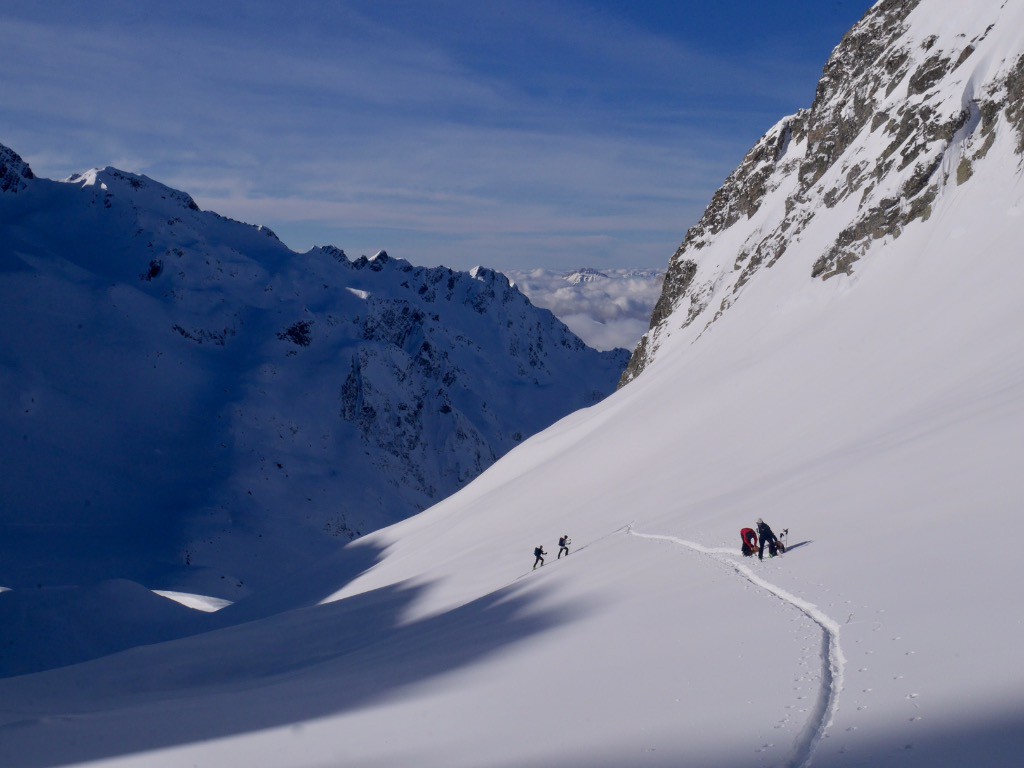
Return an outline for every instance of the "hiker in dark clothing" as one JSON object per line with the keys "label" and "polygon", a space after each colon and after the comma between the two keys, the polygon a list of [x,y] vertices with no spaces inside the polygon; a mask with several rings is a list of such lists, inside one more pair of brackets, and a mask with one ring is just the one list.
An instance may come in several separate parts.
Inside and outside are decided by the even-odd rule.
{"label": "hiker in dark clothing", "polygon": [[742,542],[741,551],[742,555],[746,557],[752,556],[758,545],[757,535],[753,529],[749,528],[743,528],[740,533]]}
{"label": "hiker in dark clothing", "polygon": [[565,534],[559,538],[559,549],[557,559],[560,559],[564,551],[565,556],[569,554],[568,546],[571,542],[567,534]]}
{"label": "hiker in dark clothing", "polygon": [[539,563],[542,566],[544,564],[544,560],[543,556],[547,554],[543,549],[543,545],[540,545],[535,548],[534,553],[536,558],[533,567],[534,570]]}
{"label": "hiker in dark clothing", "polygon": [[765,544],[767,543],[769,547],[769,556],[774,558],[780,549],[784,550],[783,545],[779,542],[770,527],[760,518],[757,519],[757,534],[760,541],[758,554],[759,560],[763,560]]}

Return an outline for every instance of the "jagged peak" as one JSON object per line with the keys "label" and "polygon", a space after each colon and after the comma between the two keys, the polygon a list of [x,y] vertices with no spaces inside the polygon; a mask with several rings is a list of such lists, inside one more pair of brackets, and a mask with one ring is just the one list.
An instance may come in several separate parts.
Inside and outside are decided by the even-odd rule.
{"label": "jagged peak", "polygon": [[385,250],[380,250],[371,256],[362,255],[357,259],[350,263],[355,269],[359,270],[367,268],[375,272],[380,272],[386,269],[394,269],[401,272],[408,272],[414,269],[412,265],[406,260],[389,256]]}
{"label": "jagged peak", "polygon": [[324,245],[322,246],[314,246],[308,253],[319,253],[330,257],[342,264],[346,266],[352,266],[344,250],[333,245]]}
{"label": "jagged peak", "polygon": [[0,193],[8,192],[17,193],[26,187],[25,180],[34,180],[35,176],[28,164],[15,152],[4,145],[0,143]]}
{"label": "jagged peak", "polygon": [[473,267],[469,271],[469,276],[475,280],[487,283],[492,283],[499,281],[504,283],[511,287],[513,284],[506,275],[493,269],[478,265]]}

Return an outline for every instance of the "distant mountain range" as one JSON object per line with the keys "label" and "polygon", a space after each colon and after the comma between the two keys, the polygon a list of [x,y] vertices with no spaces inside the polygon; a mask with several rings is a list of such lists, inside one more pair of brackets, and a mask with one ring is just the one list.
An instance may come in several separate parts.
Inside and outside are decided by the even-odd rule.
{"label": "distant mountain range", "polygon": [[595,403],[613,390],[629,353],[591,350],[548,311],[536,307],[500,274],[482,267],[467,272],[417,267],[383,253],[352,260],[334,246],[293,253],[271,231],[200,210],[190,196],[143,176],[110,168],[81,173],[62,182],[38,179],[15,152],[0,145],[0,460],[2,464],[0,524],[0,585],[126,577],[157,587],[234,595],[368,531],[403,518],[454,492],[527,437],[575,409]]}

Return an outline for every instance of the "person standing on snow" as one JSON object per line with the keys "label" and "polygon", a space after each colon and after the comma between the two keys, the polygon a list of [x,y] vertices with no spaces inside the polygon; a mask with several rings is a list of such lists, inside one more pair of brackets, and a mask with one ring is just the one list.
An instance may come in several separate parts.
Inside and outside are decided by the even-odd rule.
{"label": "person standing on snow", "polygon": [[567,534],[563,534],[563,536],[559,538],[559,549],[558,554],[556,559],[560,559],[564,550],[564,554],[568,555],[569,551],[568,546],[571,542]]}
{"label": "person standing on snow", "polygon": [[534,553],[536,559],[532,569],[536,568],[538,564],[542,566],[544,564],[544,560],[543,556],[547,554],[543,549],[543,545],[540,545],[535,548]]}
{"label": "person standing on snow", "polygon": [[774,557],[782,546],[777,539],[771,528],[759,517],[756,524],[757,526],[757,534],[760,541],[758,554],[759,560],[763,560],[765,544],[767,543],[769,547],[769,556]]}
{"label": "person standing on snow", "polygon": [[742,542],[741,553],[746,557],[752,556],[754,552],[758,547],[758,540],[755,531],[751,528],[742,528],[740,533]]}

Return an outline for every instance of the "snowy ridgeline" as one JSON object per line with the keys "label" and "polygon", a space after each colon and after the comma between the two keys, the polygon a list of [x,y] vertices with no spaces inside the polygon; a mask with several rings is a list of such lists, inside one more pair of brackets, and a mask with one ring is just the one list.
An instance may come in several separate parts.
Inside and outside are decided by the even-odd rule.
{"label": "snowy ridgeline", "polygon": [[383,253],[351,260],[339,249],[324,246],[299,255],[289,250],[269,231],[201,211],[189,196],[145,177],[110,168],[82,173],[62,182],[38,179],[12,150],[0,147],[0,388],[1,527],[0,584],[9,587],[90,583],[102,578],[130,578],[155,588],[209,594],[233,600],[364,533],[417,512],[466,484],[526,437],[613,391],[629,353],[589,349],[548,311],[535,307],[499,273],[480,267],[468,273],[417,267]]}
{"label": "snowy ridgeline", "polygon": [[[13,767],[73,764],[167,768],[183,765],[439,767],[620,766],[1002,768],[1019,764],[1024,730],[1024,644],[1016,531],[1024,490],[1020,463],[1024,430],[1023,260],[1019,257],[1024,221],[1023,4],[993,0],[883,1],[835,51],[807,123],[815,128],[754,156],[761,172],[733,176],[668,274],[661,315],[634,380],[595,407],[575,413],[512,450],[473,483],[420,515],[363,537],[335,555],[215,613],[197,612],[188,626],[176,602],[147,607],[152,622],[171,622],[181,638],[39,675],[0,679],[0,753]],[[842,239],[859,258],[821,261],[878,200],[862,189],[835,198],[836,181],[865,174],[893,193],[892,218],[877,237]],[[740,557],[738,531],[760,517],[792,534],[786,554],[763,562]],[[157,599],[121,583],[88,597],[93,622]],[[571,553],[531,572],[532,549],[568,532]],[[938,116],[968,112],[968,121],[947,138],[936,138],[921,106]],[[751,267],[763,238],[800,226],[781,252]],[[914,112],[897,136],[881,137],[901,110]],[[923,186],[907,188],[907,171],[923,162]],[[781,225],[796,210],[815,212],[811,221]],[[836,88],[849,90],[848,109],[836,110]],[[791,151],[815,160],[808,175]],[[0,596],[29,602],[27,589]]]}
{"label": "snowy ridgeline", "polygon": [[608,350],[617,348],[634,349],[642,335],[648,330],[652,311],[660,295],[665,270],[645,269],[618,269],[598,270],[587,268],[564,272],[539,268],[531,270],[501,270],[536,305],[550,310],[587,344],[597,349]]}

